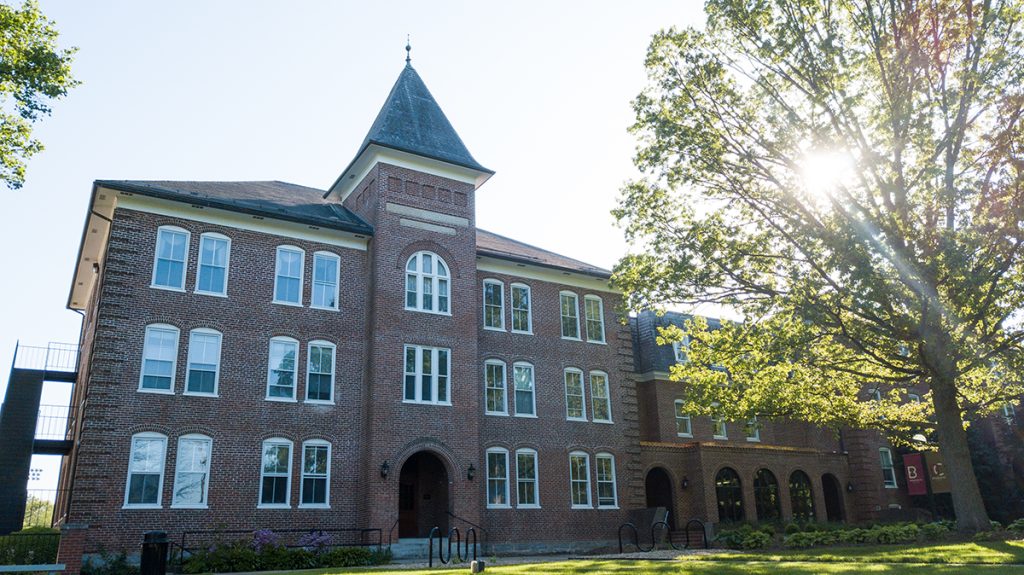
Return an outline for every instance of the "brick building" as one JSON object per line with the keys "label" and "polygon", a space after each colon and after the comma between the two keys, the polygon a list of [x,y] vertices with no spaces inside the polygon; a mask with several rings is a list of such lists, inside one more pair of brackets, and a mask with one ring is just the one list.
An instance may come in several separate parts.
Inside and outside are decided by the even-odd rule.
{"label": "brick building", "polygon": [[668,366],[686,351],[654,344],[658,323],[684,321],[682,314],[617,316],[621,301],[605,270],[476,228],[475,193],[493,173],[473,158],[411,65],[405,66],[356,156],[327,191],[279,182],[95,181],[68,306],[84,315],[56,521],[66,528],[61,558],[72,566],[82,551],[136,549],[144,530],[161,529],[176,537],[188,529],[381,529],[386,539],[421,539],[434,527],[485,528],[492,549],[567,550],[605,545],[639,510],[664,507],[671,521],[699,518],[713,524],[743,519],[875,520],[891,508],[909,507],[896,458],[874,433],[860,431],[828,432],[793,423],[715,421],[689,417],[675,407],[682,387],[667,380]]}

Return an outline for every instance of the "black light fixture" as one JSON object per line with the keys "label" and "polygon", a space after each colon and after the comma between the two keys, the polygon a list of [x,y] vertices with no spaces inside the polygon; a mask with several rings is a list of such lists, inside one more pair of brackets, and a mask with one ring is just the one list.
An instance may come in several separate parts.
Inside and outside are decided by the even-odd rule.
{"label": "black light fixture", "polygon": [[476,470],[474,465],[471,463],[468,468],[467,471],[467,479],[471,481],[474,479]]}
{"label": "black light fixture", "polygon": [[689,485],[689,480],[685,475],[681,482],[681,488],[683,489],[687,489]]}
{"label": "black light fixture", "polygon": [[382,464],[380,470],[380,474],[382,479],[386,479],[388,477],[389,471],[390,470],[388,462],[385,460]]}
{"label": "black light fixture", "polygon": [[854,486],[852,482],[848,482],[846,488],[847,491],[851,493],[854,492]]}

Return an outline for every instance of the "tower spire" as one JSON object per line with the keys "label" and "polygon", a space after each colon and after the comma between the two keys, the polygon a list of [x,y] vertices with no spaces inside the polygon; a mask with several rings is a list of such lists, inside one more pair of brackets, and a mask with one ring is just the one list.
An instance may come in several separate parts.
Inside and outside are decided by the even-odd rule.
{"label": "tower spire", "polygon": [[405,48],[406,52],[407,52],[406,63],[407,66],[411,66],[411,46],[410,37],[407,33],[407,44]]}

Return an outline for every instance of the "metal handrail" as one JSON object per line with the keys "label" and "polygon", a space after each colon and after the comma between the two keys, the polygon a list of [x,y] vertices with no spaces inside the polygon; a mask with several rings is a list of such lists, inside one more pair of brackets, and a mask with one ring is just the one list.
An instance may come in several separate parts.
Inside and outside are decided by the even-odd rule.
{"label": "metal handrail", "polygon": [[396,518],[394,522],[388,532],[388,541],[387,545],[390,550],[392,543],[392,534],[395,528],[399,524],[400,518]]}
{"label": "metal handrail", "polygon": [[482,535],[480,543],[480,547],[483,553],[487,553],[487,544],[489,540],[489,535],[487,530],[481,526],[474,523],[466,519],[456,515],[449,510],[445,510],[447,515],[455,519],[463,522],[469,525],[470,527],[475,529],[474,535],[475,537],[478,530]]}
{"label": "metal handrail", "polygon": [[689,533],[691,524],[696,523],[700,530],[701,536],[703,540],[705,549],[710,549],[705,523],[697,519],[692,519],[686,523],[684,530],[684,535],[686,538],[685,548],[689,548],[690,544],[690,538]]}

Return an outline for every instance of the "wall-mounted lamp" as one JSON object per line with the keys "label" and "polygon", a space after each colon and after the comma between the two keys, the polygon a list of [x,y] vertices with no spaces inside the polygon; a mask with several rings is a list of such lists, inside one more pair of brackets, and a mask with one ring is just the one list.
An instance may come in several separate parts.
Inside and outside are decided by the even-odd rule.
{"label": "wall-mounted lamp", "polygon": [[855,491],[854,486],[852,482],[848,482],[846,488],[847,491],[851,493]]}
{"label": "wall-mounted lamp", "polygon": [[380,470],[380,475],[382,479],[387,479],[389,472],[390,468],[388,462],[385,460],[382,464]]}
{"label": "wall-mounted lamp", "polygon": [[687,489],[689,485],[689,481],[688,477],[684,477],[681,482],[681,488],[683,489]]}
{"label": "wall-mounted lamp", "polygon": [[467,470],[467,479],[471,481],[474,479],[476,470],[474,465],[470,464]]}

